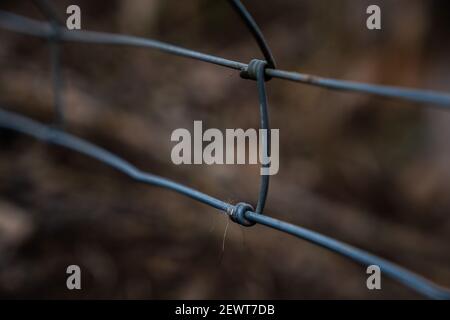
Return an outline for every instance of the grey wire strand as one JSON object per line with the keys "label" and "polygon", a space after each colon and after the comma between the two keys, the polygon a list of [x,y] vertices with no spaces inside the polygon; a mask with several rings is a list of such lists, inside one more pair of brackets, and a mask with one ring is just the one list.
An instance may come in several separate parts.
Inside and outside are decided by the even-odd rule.
{"label": "grey wire strand", "polygon": [[[168,189],[230,214],[236,207],[232,205],[194,189],[168,179],[142,171],[123,159],[91,143],[59,130],[42,124],[26,117],[4,110],[0,109],[0,127],[29,135],[37,139],[75,151],[97,160],[125,174],[135,181]],[[284,232],[322,247],[363,265],[378,265],[383,273],[413,290],[432,299],[450,299],[450,290],[440,286],[404,268],[365,251],[313,231],[273,218],[255,212],[247,211],[244,217],[250,221]]]}
{"label": "grey wire strand", "polygon": [[425,278],[406,269],[384,259],[352,246],[310,230],[288,223],[267,216],[263,216],[252,212],[247,212],[245,217],[249,220],[292,235],[305,240],[309,242],[320,246],[326,249],[348,258],[353,261],[361,264],[365,266],[371,265],[375,265],[379,266],[382,273],[423,295],[431,299],[446,300],[450,300],[450,289],[438,285]]}
{"label": "grey wire strand", "polygon": [[[189,58],[222,66],[237,70],[246,70],[247,64],[195,51],[187,49],[155,40],[126,35],[80,30],[72,30],[60,29],[60,41],[108,45],[118,45],[131,46],[155,49],[166,53]],[[51,37],[53,33],[52,29],[48,23],[42,22],[0,10],[0,26],[6,29],[38,37],[45,38]]]}
{"label": "grey wire strand", "polygon": [[271,51],[259,27],[255,21],[252,16],[240,0],[228,0],[228,1],[241,18],[255,39],[262,53],[268,64],[268,68],[276,68],[276,63]]}
{"label": "grey wire strand", "polygon": [[[406,100],[414,102],[425,103],[442,106],[447,108],[450,107],[450,94],[428,90],[420,90],[390,86],[376,85],[357,82],[325,78],[306,74],[275,69],[266,68],[266,75],[277,78],[329,89],[364,93],[386,97]],[[187,49],[162,42],[154,40],[132,36],[90,31],[81,31],[75,30],[69,31],[62,29],[60,32],[61,41],[87,43],[109,45],[121,45],[151,48],[164,52],[226,67],[237,70],[243,71],[247,70],[247,64]],[[8,30],[43,38],[51,37],[54,33],[49,24],[0,10],[0,26]]]}
{"label": "grey wire strand", "polygon": [[[262,129],[267,131],[267,136],[263,134],[262,137],[262,144],[263,154],[269,156],[271,151],[269,141],[271,141],[271,135],[269,122],[268,107],[268,103],[265,82],[265,64],[260,64],[256,72],[256,77],[258,92],[260,111],[260,125]],[[269,187],[269,183],[270,175],[262,174],[261,179],[259,193],[256,209],[255,208],[256,213],[261,213],[264,209],[267,197]],[[262,165],[263,167],[268,166],[264,162]]]}
{"label": "grey wire strand", "polygon": [[0,109],[0,127],[17,131],[32,136],[37,139],[73,150],[93,158],[108,165],[125,174],[135,180],[145,183],[169,189],[182,194],[220,210],[226,211],[230,209],[229,205],[224,202],[193,189],[177,183],[173,181],[156,175],[143,172],[138,169],[126,161],[111,153],[86,141],[52,127],[46,126],[28,118]]}
{"label": "grey wire strand", "polygon": [[291,81],[319,87],[341,91],[358,92],[390,98],[395,98],[422,103],[427,103],[444,106],[445,107],[450,107],[450,94],[429,90],[422,90],[389,86],[368,84],[359,82],[333,79],[320,77],[313,75],[287,71],[270,69],[266,69],[266,74],[272,77]]}

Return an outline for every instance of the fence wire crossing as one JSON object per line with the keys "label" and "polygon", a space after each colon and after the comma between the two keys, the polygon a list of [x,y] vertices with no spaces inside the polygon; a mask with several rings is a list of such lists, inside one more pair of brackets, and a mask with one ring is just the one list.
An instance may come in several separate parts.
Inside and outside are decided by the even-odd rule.
{"label": "fence wire crossing", "polygon": [[[0,127],[31,136],[39,140],[77,152],[97,160],[123,173],[138,182],[168,189],[217,209],[240,225],[249,227],[258,224],[289,234],[329,250],[365,266],[376,265],[380,267],[382,273],[426,297],[434,299],[450,299],[450,289],[439,285],[415,273],[382,258],[322,234],[271,217],[263,213],[269,186],[269,175],[262,176],[256,210],[249,204],[242,202],[235,204],[229,203],[185,185],[151,173],[144,172],[118,156],[96,145],[67,133],[63,129],[64,117],[63,80],[61,73],[61,46],[63,42],[72,42],[143,47],[222,66],[240,71],[242,78],[256,80],[260,105],[260,129],[269,129],[268,105],[265,82],[273,78],[288,80],[329,89],[358,92],[434,105],[446,108],[450,108],[450,94],[427,90],[420,90],[331,79],[277,69],[274,57],[260,29],[249,12],[239,0],[228,0],[232,8],[237,12],[256,41],[265,60],[254,59],[248,64],[191,50],[155,40],[126,35],[91,31],[66,30],[58,17],[55,9],[48,0],[32,0],[49,22],[43,22],[0,10],[0,27],[16,32],[46,39],[51,47],[51,61],[53,81],[55,120],[52,125],[46,125],[12,112],[0,109]],[[264,150],[270,152],[267,140],[262,143]]]}

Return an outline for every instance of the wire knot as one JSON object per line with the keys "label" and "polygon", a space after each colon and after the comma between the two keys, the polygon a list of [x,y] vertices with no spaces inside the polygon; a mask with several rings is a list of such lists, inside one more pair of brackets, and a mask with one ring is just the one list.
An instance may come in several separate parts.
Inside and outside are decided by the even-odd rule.
{"label": "wire knot", "polygon": [[[268,65],[266,61],[261,60],[257,59],[252,59],[254,60],[251,60],[246,69],[242,70],[240,73],[241,78],[245,79],[256,80],[257,80],[257,74],[261,67],[262,65],[264,70],[266,69]],[[272,78],[264,73],[264,77],[265,81],[268,81]]]}
{"label": "wire knot", "polygon": [[251,221],[250,221],[245,217],[245,213],[248,211],[254,211],[254,208],[250,205],[246,203],[242,202],[235,204],[230,213],[230,219],[234,222],[241,225],[246,227],[250,227],[256,224],[255,222]]}

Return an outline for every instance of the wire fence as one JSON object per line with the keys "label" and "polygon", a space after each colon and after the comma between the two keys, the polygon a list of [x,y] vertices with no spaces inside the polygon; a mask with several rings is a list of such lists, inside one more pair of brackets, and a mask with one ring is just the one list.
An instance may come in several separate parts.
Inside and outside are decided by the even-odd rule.
{"label": "wire fence", "polygon": [[[118,156],[89,142],[69,134],[63,130],[64,117],[63,80],[61,73],[61,45],[65,42],[74,42],[142,47],[158,50],[170,54],[210,63],[240,71],[242,78],[256,80],[260,107],[260,129],[269,129],[268,103],[266,92],[266,82],[272,78],[292,81],[329,89],[350,91],[406,100],[413,102],[424,103],[446,108],[450,108],[450,94],[440,92],[378,85],[324,78],[306,74],[281,70],[277,68],[273,55],[261,31],[249,12],[239,0],[228,0],[231,6],[239,15],[255,39],[265,60],[254,59],[248,64],[191,50],[155,40],[126,35],[91,31],[67,30],[63,25],[51,3],[46,0],[34,0],[34,2],[49,22],[42,22],[8,12],[0,11],[0,27],[16,32],[46,39],[51,47],[55,119],[53,125],[45,125],[18,114],[0,109],[0,127],[22,133],[51,144],[60,146],[93,158],[123,173],[138,182],[171,190],[217,209],[238,224],[249,227],[258,224],[289,234],[329,250],[365,266],[376,265],[380,267],[382,273],[426,297],[434,299],[450,299],[450,289],[440,286],[425,278],[391,262],[360,249],[313,231],[271,217],[263,213],[269,187],[269,175],[262,175],[256,209],[244,202],[232,204],[182,184],[154,174],[142,171]],[[263,150],[271,153],[266,139],[262,144]]]}

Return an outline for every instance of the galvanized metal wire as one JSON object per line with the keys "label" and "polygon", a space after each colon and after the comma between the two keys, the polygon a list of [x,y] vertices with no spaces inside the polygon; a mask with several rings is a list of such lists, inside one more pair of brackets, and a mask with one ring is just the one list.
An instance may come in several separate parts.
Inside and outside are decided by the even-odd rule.
{"label": "galvanized metal wire", "polygon": [[[260,123],[261,129],[266,131],[262,136],[261,143],[264,157],[269,157],[271,152],[270,148],[271,134],[269,122],[268,104],[265,81],[265,74],[266,64],[262,63],[257,60],[252,61],[257,64],[257,68],[255,77],[257,82],[259,102],[260,108]],[[260,213],[264,210],[265,204],[267,198],[269,186],[269,181],[270,175],[266,174],[262,174],[261,179],[259,195],[256,208],[256,213]],[[262,167],[265,168],[270,165],[263,159]]]}
{"label": "galvanized metal wire", "polygon": [[[169,179],[140,170],[125,160],[110,152],[89,142],[50,126],[45,125],[15,113],[0,109],[0,127],[29,135],[37,139],[75,151],[97,160],[123,173],[132,179],[142,183],[157,186],[171,190],[217,209],[228,215],[236,211],[236,206]],[[287,233],[322,247],[363,265],[378,265],[384,274],[425,296],[434,299],[450,299],[450,290],[442,287],[408,270],[386,260],[354,247],[316,232],[249,210],[244,213],[247,220],[262,225]]]}
{"label": "galvanized metal wire", "polygon": [[240,0],[228,0],[228,1],[242,19],[256,41],[266,61],[269,68],[276,68],[276,63],[268,44],[263,35],[259,27],[255,21],[252,16],[246,8],[241,2]]}
{"label": "galvanized metal wire", "polygon": [[[316,232],[270,217],[263,213],[268,192],[269,176],[262,177],[256,210],[246,203],[231,204],[175,181],[150,173],[144,172],[118,156],[89,142],[65,132],[60,128],[42,124],[18,114],[0,109],[0,127],[29,135],[37,139],[72,150],[97,160],[125,174],[135,181],[168,189],[217,209],[231,217],[235,222],[248,226],[255,224],[266,226],[302,239],[336,253],[362,265],[378,265],[383,273],[424,296],[434,299],[450,299],[450,290],[434,283],[400,266],[372,254]],[[142,47],[154,49],[170,54],[181,56],[238,70],[243,74],[252,73],[252,63],[247,64],[187,49],[155,40],[125,35],[90,31],[68,31],[60,23],[50,2],[46,0],[34,0],[50,23],[42,22],[0,10],[0,27],[13,31],[50,40],[52,48],[52,68],[55,97],[55,124],[62,122],[63,116],[61,63],[60,44],[64,42],[78,42],[92,44],[121,45]],[[261,128],[270,131],[265,80],[272,78],[288,80],[330,89],[364,93],[446,107],[450,107],[450,95],[446,93],[378,85],[324,78],[276,69],[275,61],[262,33],[252,17],[239,0],[228,0],[233,8],[237,11],[256,40],[266,61],[257,67],[255,73],[246,78],[254,79],[257,83],[260,111]],[[265,151],[270,155],[270,145],[267,140],[262,144]]]}
{"label": "galvanized metal wire", "polygon": [[[302,73],[286,71],[278,69],[267,68],[265,71],[266,75],[271,77],[329,89],[364,93],[391,98],[395,98],[414,102],[430,104],[450,108],[450,94],[429,90],[422,90],[380,85],[369,84],[353,81],[349,81],[326,78]],[[247,70],[248,64],[188,49],[151,39],[119,34],[80,30],[74,30],[60,29],[60,41],[65,42],[74,42],[107,45],[113,45],[132,46],[156,49],[163,52],[214,64],[237,70]],[[0,10],[0,27],[13,31],[38,37],[45,38],[53,37],[54,32],[48,23],[35,20],[11,13]]]}

